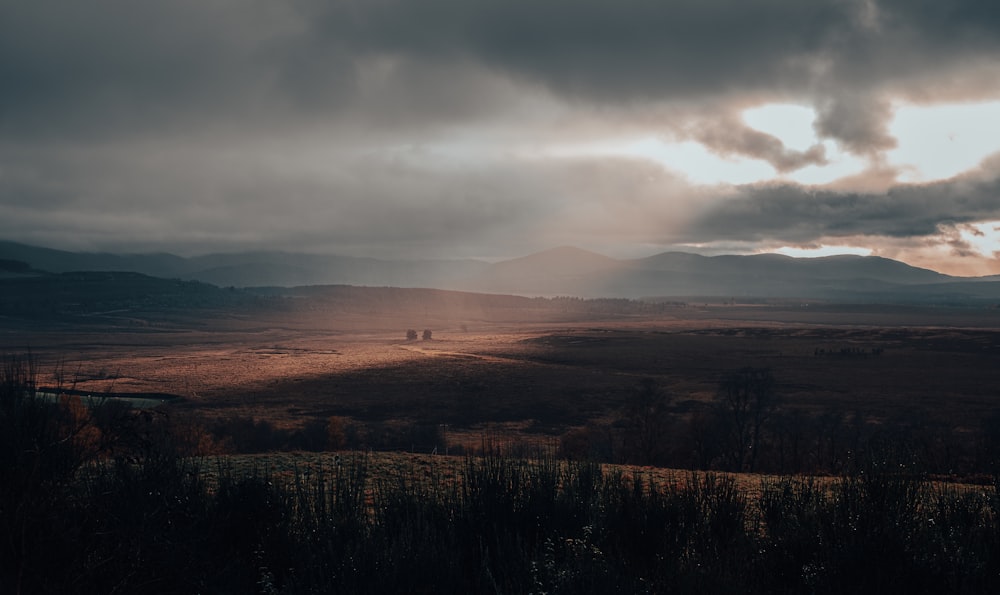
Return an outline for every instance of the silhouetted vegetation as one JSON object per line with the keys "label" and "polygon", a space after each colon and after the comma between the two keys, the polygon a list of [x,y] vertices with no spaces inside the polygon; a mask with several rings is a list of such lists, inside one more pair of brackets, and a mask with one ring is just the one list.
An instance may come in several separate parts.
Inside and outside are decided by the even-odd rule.
{"label": "silhouetted vegetation", "polygon": [[626,404],[622,422],[623,436],[623,459],[640,465],[659,465],[665,460],[673,423],[673,417],[669,411],[670,399],[656,384],[653,380],[648,378],[642,380],[634,395]]}
{"label": "silhouetted vegetation", "polygon": [[214,286],[193,281],[168,280],[128,272],[75,272],[5,280],[0,309],[12,315],[29,317],[42,316],[69,316],[116,309],[140,309],[149,310],[189,308],[237,307],[265,303],[263,298],[244,292],[227,291]]}
{"label": "silhouetted vegetation", "polygon": [[[929,482],[916,462],[911,444],[884,433],[873,437],[842,478],[823,482],[808,478],[761,479],[758,492],[737,484],[734,476],[692,472],[680,484],[662,484],[638,471],[628,473],[587,462],[560,462],[541,451],[531,458],[515,458],[491,443],[484,443],[481,457],[467,457],[459,478],[445,479],[430,468],[373,477],[362,454],[333,459],[316,474],[277,475],[260,466],[239,473],[223,460],[213,463],[187,457],[193,447],[184,427],[161,414],[136,412],[118,403],[111,409],[85,409],[74,399],[51,400],[36,396],[32,360],[6,359],[0,375],[0,591],[19,593],[114,592],[308,593],[327,592],[374,593],[886,593],[989,593],[1000,570],[1000,493],[995,482],[985,489],[944,488]],[[641,384],[630,414],[653,412],[668,402],[653,384]],[[745,372],[725,381],[755,387],[766,377]],[[344,437],[342,420],[330,419],[318,432]],[[241,420],[245,433],[267,435],[257,422]],[[209,481],[204,465],[218,469]]]}
{"label": "silhouetted vegetation", "polygon": [[432,453],[438,448],[443,452],[447,445],[440,425],[405,421],[360,423],[340,416],[312,419],[297,427],[279,427],[269,420],[243,415],[234,415],[217,419],[197,429],[205,434],[204,441],[214,447],[210,450],[203,450],[200,454],[255,454],[280,451],[297,451],[320,452],[345,449]]}
{"label": "silhouetted vegetation", "polygon": [[939,479],[983,483],[1000,471],[1000,415],[987,416],[976,425],[955,426],[948,419],[918,410],[899,410],[879,415],[832,406],[807,410],[781,400],[778,380],[768,369],[742,368],[722,377],[712,403],[684,401],[669,396],[650,379],[641,381],[612,423],[594,421],[560,435],[558,454],[568,459],[704,470],[782,474],[839,475],[856,472],[863,461],[889,444],[900,453],[905,452],[907,461],[922,472]]}

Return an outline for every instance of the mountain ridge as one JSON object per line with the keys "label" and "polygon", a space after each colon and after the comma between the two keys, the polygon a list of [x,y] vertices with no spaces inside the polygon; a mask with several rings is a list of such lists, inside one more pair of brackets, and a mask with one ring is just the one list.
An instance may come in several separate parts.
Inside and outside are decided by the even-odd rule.
{"label": "mountain ridge", "polygon": [[563,246],[493,263],[477,260],[386,260],[364,257],[271,251],[208,254],[188,258],[167,253],[135,254],[72,252],[0,240],[0,259],[22,263],[33,271],[65,272],[78,271],[131,271],[158,277],[197,281],[223,287],[337,285],[419,287],[532,296],[557,296],[631,298],[694,296],[723,296],[757,298],[777,298],[909,300],[955,298],[1000,299],[998,277],[955,277],[883,257],[850,255],[800,258],[777,254],[707,256],[694,253],[669,251],[641,258],[618,259],[572,246]]}

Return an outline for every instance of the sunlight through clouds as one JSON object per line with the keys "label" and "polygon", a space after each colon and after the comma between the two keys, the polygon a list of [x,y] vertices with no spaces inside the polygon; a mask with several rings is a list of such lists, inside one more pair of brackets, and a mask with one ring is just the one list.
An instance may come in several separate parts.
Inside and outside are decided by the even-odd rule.
{"label": "sunlight through clouds", "polygon": [[[672,141],[652,136],[628,139],[603,141],[555,148],[549,154],[563,156],[608,156],[633,157],[653,161],[699,185],[732,184],[749,184],[770,180],[784,180],[805,185],[822,185],[860,174],[873,165],[868,159],[846,152],[832,139],[818,139],[815,127],[816,110],[804,105],[772,103],[747,109],[742,112],[743,122],[751,128],[777,138],[788,150],[805,151],[816,145],[822,145],[828,163],[807,165],[781,176],[771,165],[760,159],[733,155],[721,156],[703,144],[692,140]],[[899,182],[918,183],[949,178],[974,168],[986,157],[1000,150],[1000,102],[935,106],[902,105],[896,108],[889,130],[898,145],[885,153],[886,165],[900,169]]]}
{"label": "sunlight through clouds", "polygon": [[542,157],[567,158],[589,157],[594,158],[630,158],[651,161],[694,184],[701,185],[730,184],[747,184],[772,178],[775,173],[773,168],[763,161],[757,160],[726,158],[719,157],[695,141],[667,142],[654,137],[645,137],[636,139],[617,140],[550,147],[540,153]]}
{"label": "sunlight through clouds", "polygon": [[986,257],[996,258],[1000,252],[1000,221],[987,221],[968,225],[960,228],[959,233],[962,240],[973,250]]}
{"label": "sunlight through clouds", "polygon": [[656,138],[645,138],[620,145],[617,149],[621,154],[644,158],[657,162],[666,168],[679,173],[695,184],[747,184],[772,178],[775,174],[774,169],[764,161],[747,159],[725,158],[718,156],[699,143],[692,141],[678,142],[665,142]]}
{"label": "sunlight through clouds", "polygon": [[812,125],[817,117],[815,111],[810,107],[792,104],[767,104],[742,111],[742,116],[747,125],[755,129],[772,135],[780,139],[787,148],[798,150],[805,150],[819,141]]}
{"label": "sunlight through clouds", "polygon": [[750,127],[778,138],[789,149],[804,151],[817,144],[821,144],[824,148],[827,161],[826,165],[809,165],[785,175],[785,179],[804,185],[820,185],[830,183],[842,178],[860,173],[867,167],[866,161],[841,150],[834,141],[826,140],[822,142],[818,139],[814,125],[816,118],[816,111],[811,107],[793,104],[767,104],[745,110],[742,115],[745,122]]}
{"label": "sunlight through clouds", "polygon": [[891,164],[904,168],[900,181],[909,182],[923,182],[949,178],[976,167],[984,158],[1000,150],[1000,101],[986,103],[928,106],[908,105],[898,106],[889,130],[898,140],[898,147],[887,152]]}

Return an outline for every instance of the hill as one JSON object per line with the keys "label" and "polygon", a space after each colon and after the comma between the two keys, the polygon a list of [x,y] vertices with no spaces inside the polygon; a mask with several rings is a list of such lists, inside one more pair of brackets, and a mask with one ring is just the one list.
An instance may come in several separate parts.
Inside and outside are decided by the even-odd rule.
{"label": "hill", "polygon": [[186,258],[169,254],[124,255],[68,252],[0,241],[0,262],[7,262],[0,274],[4,278],[34,276],[45,270],[53,273],[129,271],[150,276],[202,282],[222,287],[290,287],[316,285],[388,286],[410,288],[429,288],[527,296],[571,296],[589,298],[645,298],[814,299],[853,302],[958,304],[1000,300],[1000,281],[995,277],[957,278],[885,258],[847,255],[816,258],[797,258],[774,254],[707,256],[673,251],[637,259],[616,259],[582,249],[565,246],[493,264],[477,260],[384,260],[371,258],[279,252],[254,252],[208,255]]}

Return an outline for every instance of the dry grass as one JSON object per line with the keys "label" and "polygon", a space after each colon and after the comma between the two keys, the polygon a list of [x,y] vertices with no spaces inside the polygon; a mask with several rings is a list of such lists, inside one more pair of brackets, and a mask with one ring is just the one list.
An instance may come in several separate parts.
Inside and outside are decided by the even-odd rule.
{"label": "dry grass", "polygon": [[[339,469],[363,464],[371,481],[404,478],[410,481],[447,484],[460,481],[468,463],[467,457],[397,452],[376,452],[341,451],[325,453],[292,452],[251,455],[228,455],[220,457],[206,457],[198,460],[203,476],[213,482],[221,471],[241,475],[254,471],[281,479],[307,478],[320,476],[335,477]],[[601,468],[604,473],[621,475],[626,478],[640,478],[649,485],[672,489],[685,486],[693,476],[703,476],[705,472],[647,466],[602,464]],[[790,478],[783,476],[767,474],[711,472],[711,474],[732,479],[740,490],[752,501],[760,498],[762,486]],[[963,492],[982,492],[993,488],[988,486],[937,480],[928,482],[928,486],[935,489]],[[829,476],[796,476],[794,480],[815,482],[819,486],[832,486],[841,478]]]}
{"label": "dry grass", "polygon": [[[249,415],[285,428],[301,426],[307,420],[339,415],[364,422],[402,420],[448,425],[449,440],[469,447],[488,428],[501,428],[534,443],[545,443],[568,429],[611,419],[641,378],[651,377],[678,402],[705,403],[711,399],[723,374],[745,366],[772,369],[783,407],[813,412],[834,409],[877,419],[917,411],[960,430],[973,427],[994,409],[994,389],[1000,379],[994,360],[1000,351],[1000,322],[995,311],[871,307],[733,306],[704,305],[673,309],[661,315],[518,324],[513,322],[428,320],[399,314],[397,331],[386,330],[396,319],[353,315],[348,319],[324,312],[270,319],[197,321],[179,329],[10,333],[0,336],[0,348],[14,353],[30,346],[39,363],[40,383],[100,391],[173,393],[186,399],[183,406],[210,416]],[[845,348],[883,349],[879,357],[816,357],[816,350],[835,351]],[[433,341],[405,341],[407,327],[433,329]]]}

